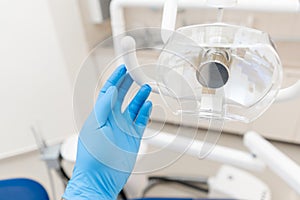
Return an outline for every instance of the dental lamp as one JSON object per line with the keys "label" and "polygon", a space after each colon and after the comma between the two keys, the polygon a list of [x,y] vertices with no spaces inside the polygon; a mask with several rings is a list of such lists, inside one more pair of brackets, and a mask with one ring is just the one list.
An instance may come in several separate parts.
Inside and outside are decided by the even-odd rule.
{"label": "dental lamp", "polygon": [[[156,69],[157,75],[153,80],[141,69],[137,69],[140,65],[137,60],[135,53],[136,44],[134,39],[129,36],[123,38],[121,42],[121,48],[124,53],[124,60],[127,65],[130,74],[136,82],[140,85],[151,82],[155,82],[158,87],[153,90],[159,93],[166,104],[175,114],[187,114],[202,118],[219,118],[249,123],[259,117],[274,101],[280,89],[282,78],[282,68],[280,60],[275,48],[269,35],[261,31],[240,26],[231,25],[219,22],[211,24],[197,25],[182,27],[175,31],[175,27],[177,8],[177,4],[175,0],[170,0],[165,2],[163,15],[161,37],[165,44],[158,59]],[[234,5],[235,1],[208,1],[212,5],[217,5],[220,9]],[[170,97],[175,99],[180,100],[180,105],[176,107],[170,105],[166,97]]]}

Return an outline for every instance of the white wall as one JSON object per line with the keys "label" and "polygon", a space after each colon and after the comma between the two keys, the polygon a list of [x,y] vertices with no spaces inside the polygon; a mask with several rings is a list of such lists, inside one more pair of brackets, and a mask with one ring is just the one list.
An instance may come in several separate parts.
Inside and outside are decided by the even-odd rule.
{"label": "white wall", "polygon": [[[78,26],[72,36],[72,23],[67,26],[62,25],[67,22],[62,19],[60,26],[57,23],[59,14],[53,17],[54,1],[49,5],[47,0],[1,0],[0,3],[0,115],[0,158],[31,150],[35,147],[35,142],[30,129],[30,125],[38,121],[44,135],[48,142],[52,142],[59,141],[75,131],[73,118],[72,97],[72,91],[71,84],[74,79],[77,69],[76,63],[82,60],[84,55],[87,51],[84,46],[77,46],[71,42],[78,40],[75,36]],[[73,17],[67,13],[74,12],[75,7],[65,11],[66,16]],[[79,48],[68,55],[68,44],[70,48]],[[67,35],[65,34],[68,29],[70,38],[66,41]],[[70,55],[75,56],[77,60],[73,61]],[[68,7],[68,4],[62,4],[62,6]],[[64,12],[61,8],[58,12]],[[73,5],[77,2],[73,0]],[[62,41],[66,42],[64,45]]]}
{"label": "white wall", "polygon": [[83,61],[87,55],[89,50],[88,45],[86,39],[85,32],[78,2],[73,0],[45,0],[47,1],[56,34],[60,47],[63,56],[71,79],[72,87],[76,79],[77,74],[79,70],[80,65]]}

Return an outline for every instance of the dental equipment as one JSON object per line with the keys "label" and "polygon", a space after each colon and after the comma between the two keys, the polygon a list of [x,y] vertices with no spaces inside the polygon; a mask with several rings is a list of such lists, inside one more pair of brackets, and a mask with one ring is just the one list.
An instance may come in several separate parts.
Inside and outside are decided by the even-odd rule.
{"label": "dental equipment", "polygon": [[[203,141],[195,140],[190,143],[191,139],[181,136],[179,136],[161,131],[157,134],[153,134],[158,131],[147,128],[144,134],[145,139],[143,139],[143,143],[148,144],[155,147],[165,147],[169,150],[177,152],[183,152],[186,154],[196,157],[198,157],[199,151],[203,145]],[[249,153],[218,145],[217,144],[211,152],[206,158],[206,159],[226,164],[229,164],[240,168],[245,169],[252,171],[263,171],[265,167],[264,163],[259,160]],[[188,148],[186,144],[190,144],[191,143]]]}
{"label": "dental equipment", "polygon": [[[299,193],[299,189],[300,187],[298,182],[300,179],[298,176],[300,172],[297,165],[283,154],[267,142],[261,137],[253,133],[251,134],[246,134],[244,139],[245,145],[267,164],[274,172],[278,174]],[[125,24],[123,8],[130,6],[137,6],[141,7],[150,6],[159,8],[163,6],[163,2],[159,0],[150,2],[141,0],[137,1],[131,0],[112,0],[111,9],[112,17],[111,15],[113,35],[115,36],[125,32]],[[284,12],[299,12],[300,2],[295,0],[288,3],[285,1],[276,1],[276,3],[272,1],[247,1],[239,0],[237,6],[229,8],[232,9],[261,11]],[[177,1],[165,1],[162,24],[162,29],[170,31],[168,32],[162,32],[162,39],[166,44],[172,37],[172,33],[175,29],[175,25],[177,9]],[[273,99],[269,105],[273,103],[278,103],[295,99],[299,97],[300,91],[300,80],[293,85],[287,88],[281,89],[277,88],[277,92],[274,92]],[[178,0],[178,8],[200,8],[207,7],[206,1],[202,1],[186,0],[184,1]],[[219,53],[215,55],[210,55],[204,59],[211,58],[222,64],[221,67],[227,72],[228,60],[226,60],[226,54]],[[134,41],[128,41],[131,39],[127,39],[125,42],[115,41],[115,45],[123,44],[123,50],[134,50],[135,46]],[[133,66],[139,66],[135,55],[126,55],[124,59],[128,63],[133,63]],[[140,70],[137,81],[147,80]],[[197,76],[198,81],[207,87],[206,83],[201,80],[201,77]],[[224,84],[228,81],[226,77],[222,76],[220,77]],[[161,140],[156,141],[157,146],[160,141],[164,141],[162,137]],[[211,85],[211,89],[217,86],[219,85]],[[120,47],[115,49],[120,52]],[[281,159],[287,161],[282,163]],[[270,151],[275,154],[270,155]],[[225,1],[215,1],[220,2],[227,2]],[[276,170],[276,166],[280,168]],[[258,147],[258,144],[263,145]],[[298,175],[293,177],[296,173]]]}
{"label": "dental equipment", "polygon": [[271,200],[271,193],[269,187],[263,182],[260,179],[249,173],[231,166],[223,165],[219,170],[216,176],[208,178],[209,192],[209,197],[214,198],[225,198],[257,200]]}
{"label": "dental equipment", "polygon": [[[125,26],[126,26],[124,14],[124,8],[129,7],[143,7],[162,8],[165,2],[160,0],[112,0],[110,7],[111,19],[111,24],[112,28],[113,36],[116,36],[125,32],[126,31]],[[274,12],[289,12],[294,13],[299,12],[299,0],[294,0],[288,2],[288,3],[284,0],[278,0],[275,2],[271,0],[254,0],[250,1],[246,0],[239,0],[237,5],[236,5],[230,9],[242,10],[246,10]],[[209,8],[208,3],[207,5],[207,0],[178,0],[178,8]]]}
{"label": "dental equipment", "polygon": [[[134,68],[133,72],[138,75],[134,77],[137,82],[143,83],[144,80],[150,80],[142,71],[138,69],[139,64],[135,52],[135,48],[141,48],[137,45],[137,41],[132,40],[132,38],[124,38],[125,27],[124,8],[129,6],[148,7],[153,7],[160,8],[164,6],[164,1],[158,0],[149,1],[147,0],[113,0],[110,5],[111,15],[111,23],[113,34],[113,43],[117,58],[123,57],[124,60],[128,67]],[[271,3],[269,0],[259,1],[248,1],[240,0],[237,5],[229,9],[248,10],[254,10],[280,12],[297,12],[299,2],[295,0],[288,3],[282,0]],[[166,29],[166,35],[164,35],[164,31],[160,31],[161,36],[163,38],[164,45],[168,45],[168,40],[170,40],[171,33],[174,33],[174,23],[176,20],[176,10],[177,6],[176,1],[166,1],[166,5],[162,24],[162,28]],[[218,63],[221,63],[220,67],[228,73],[230,61],[228,63],[226,51],[222,52],[224,53],[206,52],[209,54],[202,54],[204,59],[200,63],[200,67],[207,72],[205,63],[210,60],[214,60]],[[272,95],[271,102],[276,101],[288,100],[292,98],[296,98],[300,92],[300,87],[294,85],[287,89],[281,89],[277,86]],[[213,88],[219,85],[210,85],[205,85],[212,88],[202,92],[207,92],[207,98],[203,98],[204,105],[203,108],[208,108],[212,103],[214,111],[222,111],[222,106],[225,101],[219,101],[217,97],[213,101],[212,94],[215,89]],[[212,6],[206,4],[206,1],[202,0],[178,0],[178,8],[206,8]],[[261,161],[248,155],[242,158],[245,154],[240,151],[235,150],[233,151],[243,156],[231,157],[235,160],[234,163],[245,163],[244,158],[250,163],[254,160],[255,164],[252,166],[262,166]],[[233,162],[221,151],[216,151],[221,154],[213,157],[212,160],[228,163]],[[160,137],[154,142],[158,145],[164,143],[163,135],[167,138],[171,135],[160,134]],[[206,84],[199,75],[194,77],[200,86]],[[227,82],[222,81],[228,78],[222,76],[219,83],[228,84],[233,76],[229,76]],[[107,67],[115,63],[117,59],[113,58],[111,59],[116,59],[111,62],[107,62]],[[269,106],[264,105],[265,109],[261,109],[258,113],[261,113]],[[203,146],[201,141],[198,142],[199,147]],[[243,42],[243,37],[236,41]],[[123,54],[124,50],[129,52],[129,54]],[[227,30],[222,27],[219,27],[219,30]],[[237,27],[229,27],[230,31]],[[257,58],[263,58],[258,53]],[[205,29],[206,27],[199,26],[199,28]],[[108,40],[104,45],[111,43]],[[217,40],[212,40],[210,44],[211,44]],[[275,85],[269,85],[269,89]],[[153,88],[156,92],[159,88]],[[223,96],[222,91],[218,95]],[[253,117],[251,120],[255,119],[258,115]],[[167,6],[174,8],[170,10]],[[192,41],[191,44],[198,44]],[[134,30],[130,36],[134,35]],[[183,37],[189,41],[188,37]],[[276,98],[275,98],[277,90],[278,94]],[[172,147],[176,152],[176,147]],[[180,32],[179,37],[183,35]],[[93,51],[96,52],[98,47]],[[261,164],[257,165],[256,161]],[[197,71],[201,73],[201,69]],[[211,29],[209,26],[207,30]],[[245,72],[244,75],[248,76]],[[181,31],[185,31],[183,28]],[[171,147],[170,145],[166,147]]]}
{"label": "dental equipment", "polygon": [[216,175],[211,177],[201,176],[193,177],[171,176],[148,176],[148,184],[143,191],[142,194],[143,197],[154,187],[160,184],[166,184],[171,183],[184,186],[187,188],[189,188],[201,193],[207,194],[208,197],[213,199],[217,198],[240,199],[263,200],[271,200],[271,193],[269,187],[262,181],[260,179],[249,173],[240,169],[230,166],[226,165],[222,165],[219,169]]}
{"label": "dental equipment", "polygon": [[266,140],[258,134],[252,131],[250,131],[245,134],[244,139],[244,145],[256,156],[260,159],[277,175],[283,180],[293,189],[300,195],[300,166],[298,165],[291,159]]}
{"label": "dental equipment", "polygon": [[[162,8],[166,2],[159,0],[154,0],[150,1],[146,0],[112,0],[110,7],[111,19],[111,24],[113,36],[117,36],[125,32],[125,25],[126,27],[124,12],[124,8],[129,7],[143,7]],[[300,2],[296,0],[289,1],[288,3],[284,0],[277,1],[275,2],[271,0],[255,0],[251,1],[243,0],[239,0],[237,4],[233,7],[230,7],[230,9],[241,10],[255,11],[278,12],[285,12],[296,13],[300,11]],[[169,6],[175,8],[179,7],[180,8],[210,8],[212,5],[208,5],[206,0],[178,0],[178,3],[175,1],[168,3],[167,7]],[[278,95],[275,101],[275,103],[293,99],[299,96],[296,94],[300,94],[300,87],[296,86],[298,85],[297,83],[290,87],[288,93],[281,91],[286,89],[280,90]],[[163,29],[170,30],[174,30],[174,21],[176,14],[175,9],[168,10],[167,8],[163,9],[169,11],[164,12],[162,26]],[[115,47],[115,51],[120,53],[121,50],[120,45],[121,43],[120,38],[116,38],[120,40],[114,42]],[[214,1],[220,4],[220,2],[224,4],[224,1]]]}
{"label": "dental equipment", "polygon": [[66,186],[69,179],[66,175],[66,173],[62,167],[61,164],[62,159],[60,155],[60,152],[61,144],[58,144],[50,146],[47,145],[43,137],[38,123],[36,122],[35,124],[30,127],[32,133],[33,133],[38,149],[40,153],[41,159],[45,162],[50,183],[53,198],[55,197],[57,193],[55,187],[53,175],[50,170],[54,170],[58,175],[61,179],[64,186]]}

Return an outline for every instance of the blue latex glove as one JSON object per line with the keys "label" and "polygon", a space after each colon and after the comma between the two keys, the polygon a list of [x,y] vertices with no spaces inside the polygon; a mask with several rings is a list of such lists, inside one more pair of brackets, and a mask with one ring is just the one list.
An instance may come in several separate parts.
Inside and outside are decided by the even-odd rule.
{"label": "blue latex glove", "polygon": [[151,101],[146,101],[151,91],[150,86],[146,85],[142,86],[123,113],[121,110],[122,102],[133,81],[127,72],[125,66],[120,66],[110,77],[101,90],[93,111],[86,121],[80,133],[79,137],[76,164],[74,168],[72,177],[67,186],[63,198],[69,200],[81,200],[85,199],[94,200],[101,200],[116,199],[118,194],[125,184],[133,169],[140,144],[141,137],[148,122],[152,107]]}

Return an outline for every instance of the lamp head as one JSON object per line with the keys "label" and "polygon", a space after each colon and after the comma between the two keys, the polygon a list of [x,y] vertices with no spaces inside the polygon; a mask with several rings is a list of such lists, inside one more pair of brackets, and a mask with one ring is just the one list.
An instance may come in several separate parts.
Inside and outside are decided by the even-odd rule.
{"label": "lamp head", "polygon": [[[161,96],[174,113],[183,113],[205,118],[216,116],[230,120],[249,122],[260,116],[273,102],[281,86],[282,74],[282,69],[279,57],[271,40],[268,34],[258,30],[221,23],[215,23],[213,24],[207,24],[182,27],[173,33],[165,44],[158,61],[157,70],[157,81]],[[169,96],[185,103],[176,107],[169,105]]]}

